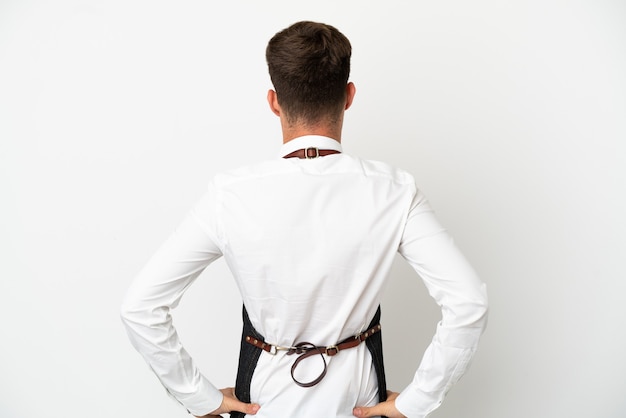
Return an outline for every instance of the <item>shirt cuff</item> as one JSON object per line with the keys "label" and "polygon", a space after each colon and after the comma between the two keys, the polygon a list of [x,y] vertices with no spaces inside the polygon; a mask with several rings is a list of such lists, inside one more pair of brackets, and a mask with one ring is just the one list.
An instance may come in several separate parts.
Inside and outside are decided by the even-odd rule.
{"label": "shirt cuff", "polygon": [[223,394],[207,380],[204,378],[199,387],[197,392],[186,396],[179,394],[175,395],[168,390],[168,394],[174,399],[185,407],[189,413],[195,416],[204,416],[220,407],[223,399]]}
{"label": "shirt cuff", "polygon": [[408,418],[423,418],[439,407],[443,401],[445,394],[443,391],[439,391],[428,393],[421,390],[413,384],[411,384],[399,394],[395,401],[396,409]]}

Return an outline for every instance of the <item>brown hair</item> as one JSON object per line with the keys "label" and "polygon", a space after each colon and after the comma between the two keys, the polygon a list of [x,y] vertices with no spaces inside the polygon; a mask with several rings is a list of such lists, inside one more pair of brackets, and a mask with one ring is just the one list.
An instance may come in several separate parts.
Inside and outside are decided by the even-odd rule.
{"label": "brown hair", "polygon": [[269,42],[266,49],[266,56],[270,77],[275,89],[279,103],[290,121],[301,120],[307,123],[314,123],[326,118],[336,119],[340,114],[345,104],[346,90],[350,69],[351,46],[349,40],[333,26],[309,21],[298,22],[279,32]]}

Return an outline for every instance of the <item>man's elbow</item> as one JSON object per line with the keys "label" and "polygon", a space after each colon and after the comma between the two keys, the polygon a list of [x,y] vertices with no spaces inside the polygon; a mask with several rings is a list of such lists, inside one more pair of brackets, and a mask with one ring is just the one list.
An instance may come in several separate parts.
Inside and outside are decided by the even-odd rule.
{"label": "man's elbow", "polygon": [[478,306],[476,307],[477,322],[484,332],[485,328],[486,329],[488,321],[489,314],[489,310],[488,301],[486,300]]}
{"label": "man's elbow", "polygon": [[135,324],[141,323],[143,318],[146,316],[146,308],[140,303],[136,300],[127,296],[126,296],[122,303],[120,307],[119,315],[122,322],[127,328],[131,328]]}
{"label": "man's elbow", "polygon": [[456,309],[453,309],[457,315],[455,320],[461,325],[469,328],[480,329],[481,333],[486,327],[489,314],[489,304],[485,285],[483,283],[480,287],[476,287],[472,291],[468,291],[465,296],[464,301],[458,305]]}
{"label": "man's elbow", "polygon": [[481,290],[477,296],[474,300],[473,307],[473,313],[474,323],[484,331],[487,325],[489,314],[489,304],[485,284],[481,285]]}
{"label": "man's elbow", "polygon": [[125,300],[122,304],[121,304],[119,313],[122,323],[126,326],[133,322],[133,317],[135,316],[136,312],[136,308]]}

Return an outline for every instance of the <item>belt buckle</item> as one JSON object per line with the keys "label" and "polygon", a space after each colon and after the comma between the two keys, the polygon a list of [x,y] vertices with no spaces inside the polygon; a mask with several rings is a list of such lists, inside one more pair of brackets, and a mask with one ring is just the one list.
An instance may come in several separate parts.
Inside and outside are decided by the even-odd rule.
{"label": "belt buckle", "polygon": [[[339,352],[339,348],[335,345],[331,346],[329,346],[325,348],[325,354],[329,356],[333,356],[337,354]],[[329,351],[332,350],[334,351]]]}
{"label": "belt buckle", "polygon": [[[318,158],[319,156],[319,149],[316,147],[308,147],[304,149],[304,157],[307,159],[311,159]],[[309,155],[309,150],[313,150],[314,152],[314,154],[313,155]]]}

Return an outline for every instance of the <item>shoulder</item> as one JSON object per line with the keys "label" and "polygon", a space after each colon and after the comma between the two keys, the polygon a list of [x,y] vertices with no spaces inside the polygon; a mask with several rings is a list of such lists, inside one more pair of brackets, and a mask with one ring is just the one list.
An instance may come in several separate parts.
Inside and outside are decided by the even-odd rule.
{"label": "shoulder", "polygon": [[351,156],[361,167],[365,175],[370,176],[376,176],[388,179],[401,184],[414,185],[415,181],[414,176],[404,169],[382,161],[362,159],[357,157]]}
{"label": "shoulder", "polygon": [[281,159],[275,159],[273,160],[267,160],[235,168],[218,173],[213,178],[212,183],[218,187],[226,187],[230,185],[242,182],[283,174],[290,171],[290,167],[282,163]]}

